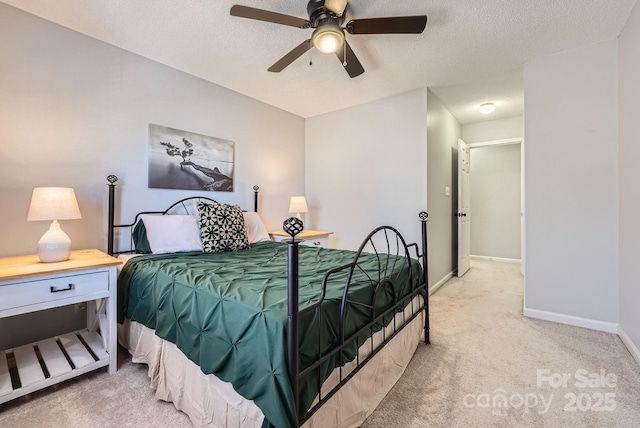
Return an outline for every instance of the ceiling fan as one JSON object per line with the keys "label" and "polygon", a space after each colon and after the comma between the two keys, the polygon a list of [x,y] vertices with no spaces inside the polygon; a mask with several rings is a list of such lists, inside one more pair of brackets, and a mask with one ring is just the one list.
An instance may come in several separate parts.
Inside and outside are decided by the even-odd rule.
{"label": "ceiling fan", "polygon": [[230,13],[234,16],[285,25],[304,29],[315,28],[312,37],[302,42],[270,67],[268,70],[272,72],[280,72],[314,46],[323,53],[335,53],[351,78],[358,76],[364,72],[364,68],[345,39],[345,31],[352,35],[373,34],[419,34],[424,31],[427,21],[427,15],[357,19],[353,19],[343,26],[348,0],[309,0],[307,7],[309,19],[304,19],[293,16],[251,7],[239,5],[232,6]]}

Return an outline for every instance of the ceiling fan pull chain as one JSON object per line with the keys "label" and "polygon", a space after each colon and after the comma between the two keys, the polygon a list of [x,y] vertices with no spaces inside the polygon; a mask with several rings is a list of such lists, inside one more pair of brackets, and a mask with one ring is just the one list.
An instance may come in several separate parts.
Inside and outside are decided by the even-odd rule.
{"label": "ceiling fan pull chain", "polygon": [[347,62],[346,45],[346,39],[343,43],[343,58],[344,58],[343,62],[343,66],[345,66],[346,68]]}
{"label": "ceiling fan pull chain", "polygon": [[313,53],[313,49],[310,49],[309,52],[310,59],[309,62],[309,66],[312,66],[313,65],[312,58]]}

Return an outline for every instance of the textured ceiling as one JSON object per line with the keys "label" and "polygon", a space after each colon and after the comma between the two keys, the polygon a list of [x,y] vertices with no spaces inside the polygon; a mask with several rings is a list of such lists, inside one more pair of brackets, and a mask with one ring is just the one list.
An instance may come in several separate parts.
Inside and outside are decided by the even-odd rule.
{"label": "textured ceiling", "polygon": [[[1,0],[6,3],[69,28],[252,97],[304,117],[308,117],[351,106],[421,87],[430,87],[462,124],[523,114],[522,70],[524,62],[539,56],[618,37],[636,0],[405,0],[401,1],[351,0],[347,19],[425,14],[429,17],[426,29],[422,35],[374,35],[346,36],[366,71],[364,75],[350,79],[334,55],[325,55],[315,51],[300,58],[281,73],[269,73],[266,68],[310,35],[312,31],[229,16],[229,10],[234,3],[285,13],[306,19],[306,1],[302,0],[25,0]],[[483,101],[496,101],[497,108],[493,116],[481,116],[475,110]],[[314,65],[309,67],[310,54]]]}

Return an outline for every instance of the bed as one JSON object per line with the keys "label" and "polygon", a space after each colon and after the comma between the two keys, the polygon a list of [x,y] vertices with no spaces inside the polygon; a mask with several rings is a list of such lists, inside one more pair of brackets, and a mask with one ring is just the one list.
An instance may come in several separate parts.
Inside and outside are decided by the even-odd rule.
{"label": "bed", "polygon": [[[397,230],[385,225],[369,233],[358,252],[301,246],[295,236],[303,230],[303,223],[291,217],[282,226],[292,238],[288,243],[256,242],[246,249],[208,253],[193,251],[128,256],[118,280],[118,320],[121,324],[119,340],[132,354],[134,361],[148,364],[152,386],[159,398],[172,402],[188,414],[194,426],[268,426],[283,427],[358,426],[377,405],[403,372],[420,340],[429,343],[426,251],[420,252],[417,244],[407,244]],[[109,176],[109,254],[130,253],[132,249],[115,249],[115,231],[127,227],[133,235],[141,215],[170,214],[175,207],[186,207],[192,198],[182,200],[161,212],[141,212],[128,224],[114,224],[115,178]],[[420,213],[422,232],[422,248],[426,249],[427,213]],[[258,186],[254,190],[254,212],[258,211]]]}

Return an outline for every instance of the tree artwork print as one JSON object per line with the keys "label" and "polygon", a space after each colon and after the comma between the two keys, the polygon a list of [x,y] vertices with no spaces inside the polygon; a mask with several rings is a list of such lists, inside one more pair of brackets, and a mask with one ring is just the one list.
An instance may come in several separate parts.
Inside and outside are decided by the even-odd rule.
{"label": "tree artwork print", "polygon": [[224,191],[229,192],[233,191],[234,149],[235,142],[231,141],[158,125],[149,124],[149,161],[148,188],[159,188],[195,190]]}

